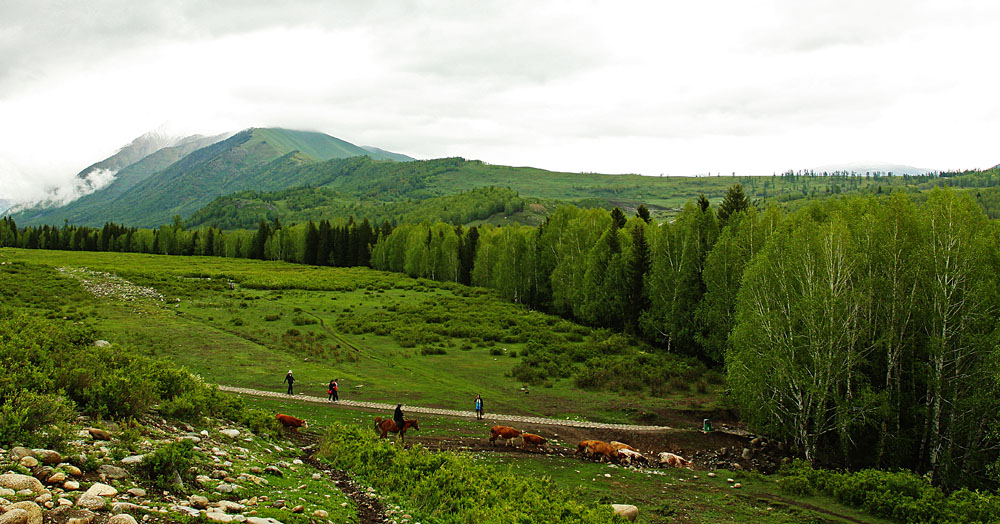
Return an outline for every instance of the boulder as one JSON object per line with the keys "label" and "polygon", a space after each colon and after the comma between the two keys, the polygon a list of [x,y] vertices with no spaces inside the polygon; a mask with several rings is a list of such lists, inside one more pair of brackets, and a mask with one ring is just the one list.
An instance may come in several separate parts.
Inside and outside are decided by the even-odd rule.
{"label": "boulder", "polygon": [[[49,466],[37,466],[32,469],[32,475],[36,478],[44,483],[49,482],[49,478],[54,472],[53,468]],[[24,460],[30,459],[32,457],[26,457]]]}
{"label": "boulder", "polygon": [[24,467],[29,469],[34,468],[39,465],[39,461],[34,457],[29,455],[23,457],[19,460],[19,464]]}
{"label": "boulder", "polygon": [[47,465],[62,463],[62,457],[60,453],[54,450],[40,449],[34,449],[33,452],[36,458],[37,458],[44,464],[49,464]]}
{"label": "boulder", "polygon": [[4,512],[0,517],[0,524],[27,524],[29,516],[28,512],[22,509],[14,509]]}
{"label": "boulder", "polygon": [[633,522],[636,520],[638,513],[638,509],[635,505],[619,504],[611,504],[612,508],[615,514],[620,516],[628,520],[628,521]]}
{"label": "boulder", "polygon": [[12,448],[9,452],[9,458],[15,462],[19,462],[23,458],[27,456],[32,456],[33,454],[32,450],[24,447],[17,446]]}
{"label": "boulder", "polygon": [[109,520],[108,518],[107,524],[137,524],[136,519],[130,515],[126,513],[123,513],[112,516]]}
{"label": "boulder", "polygon": [[108,464],[99,465],[97,472],[101,475],[109,479],[120,479],[125,478],[129,475],[126,470],[122,468]]}
{"label": "boulder", "polygon": [[107,502],[103,497],[85,492],[76,499],[76,506],[92,511],[96,511],[104,509],[107,503]]}
{"label": "boulder", "polygon": [[107,431],[97,428],[85,428],[85,431],[89,432],[92,437],[98,440],[111,440],[111,435]]}
{"label": "boulder", "polygon": [[98,496],[105,497],[111,497],[117,495],[118,493],[117,489],[109,485],[98,482],[92,485],[87,491],[86,493]]}
{"label": "boulder", "polygon": [[75,491],[80,489],[80,484],[76,481],[70,480],[63,483],[63,489],[67,491]]}
{"label": "boulder", "polygon": [[43,515],[42,508],[34,502],[28,501],[23,501],[7,506],[7,511],[15,509],[21,509],[27,512],[28,516],[27,517],[26,524],[42,524],[43,520]]}
{"label": "boulder", "polygon": [[0,488],[7,488],[15,491],[30,490],[37,494],[42,493],[45,489],[41,482],[37,479],[30,476],[13,473],[0,474]]}
{"label": "boulder", "polygon": [[207,508],[209,502],[208,498],[200,495],[191,495],[189,499],[190,506],[199,510]]}

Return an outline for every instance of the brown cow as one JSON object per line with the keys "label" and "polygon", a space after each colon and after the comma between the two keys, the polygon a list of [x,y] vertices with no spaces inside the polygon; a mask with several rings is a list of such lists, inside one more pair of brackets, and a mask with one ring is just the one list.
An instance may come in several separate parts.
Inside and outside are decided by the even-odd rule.
{"label": "brown cow", "polygon": [[638,450],[628,444],[616,441],[611,441],[613,442],[608,443],[617,450],[627,449],[633,451],[638,452]]}
{"label": "brown cow", "polygon": [[529,433],[522,433],[522,443],[524,447],[528,447],[529,444],[536,448],[541,445],[544,445],[547,441],[546,439],[538,435]]}
{"label": "brown cow", "polygon": [[600,460],[606,458],[612,462],[616,461],[620,456],[617,450],[609,444],[605,442],[597,440],[588,440],[578,443],[577,454],[584,452],[588,455],[601,455]]}
{"label": "brown cow", "polygon": [[521,431],[511,427],[497,425],[491,428],[491,433],[490,442],[494,445],[497,438],[507,441],[508,446],[510,443],[510,439],[519,437],[522,433]]}
{"label": "brown cow", "polygon": [[276,419],[284,426],[292,429],[292,431],[297,433],[297,428],[301,427],[308,428],[307,422],[303,419],[301,419],[288,415],[280,414],[280,413],[276,415]]}

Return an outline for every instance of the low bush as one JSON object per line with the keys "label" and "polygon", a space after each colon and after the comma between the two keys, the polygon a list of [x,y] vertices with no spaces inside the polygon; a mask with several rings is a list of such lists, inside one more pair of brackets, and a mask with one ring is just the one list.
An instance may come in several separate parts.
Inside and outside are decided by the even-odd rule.
{"label": "low bush", "polygon": [[190,480],[190,470],[196,459],[197,453],[191,440],[187,439],[170,443],[157,449],[152,453],[145,455],[140,465],[140,469],[144,475],[156,485],[163,489],[180,490],[184,480]]}
{"label": "low bush", "polygon": [[798,460],[781,468],[778,483],[785,492],[794,495],[806,495],[820,493],[835,497],[839,502],[864,510],[872,515],[903,523],[908,522],[919,522],[941,524],[980,524],[1000,522],[1000,497],[993,493],[986,493],[964,489],[947,494],[939,488],[931,484],[930,479],[908,471],[893,472],[870,469],[853,472],[814,469],[804,462]]}
{"label": "low bush", "polygon": [[369,428],[335,425],[327,431],[319,456],[334,467],[350,471],[364,483],[413,510],[414,520],[450,523],[471,522],[486,524],[508,524],[512,522],[607,523],[619,522],[609,507],[583,503],[572,493],[556,488],[550,479],[526,476],[510,469],[499,471],[450,453],[429,452],[420,446],[404,449],[386,440],[372,439]]}

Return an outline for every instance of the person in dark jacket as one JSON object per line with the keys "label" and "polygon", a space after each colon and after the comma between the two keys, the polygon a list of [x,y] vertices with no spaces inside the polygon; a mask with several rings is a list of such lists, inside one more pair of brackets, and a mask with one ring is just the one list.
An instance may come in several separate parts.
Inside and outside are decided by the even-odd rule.
{"label": "person in dark jacket", "polygon": [[402,430],[404,423],[404,417],[403,413],[401,409],[401,404],[397,404],[394,414],[393,419],[397,427],[397,429]]}
{"label": "person in dark jacket", "polygon": [[283,382],[287,382],[288,385],[287,392],[288,395],[293,395],[293,384],[295,380],[292,374],[292,370],[289,370]]}
{"label": "person in dark jacket", "polygon": [[339,402],[338,393],[338,379],[334,379],[329,383],[328,388],[328,392],[329,396],[328,398],[328,402]]}

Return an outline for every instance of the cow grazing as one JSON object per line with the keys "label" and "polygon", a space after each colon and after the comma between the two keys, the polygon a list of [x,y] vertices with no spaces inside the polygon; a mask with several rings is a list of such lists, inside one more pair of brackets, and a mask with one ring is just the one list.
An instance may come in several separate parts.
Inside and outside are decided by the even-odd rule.
{"label": "cow grazing", "polygon": [[630,465],[648,465],[648,461],[646,457],[637,451],[626,448],[622,448],[617,450],[622,462],[622,463]]}
{"label": "cow grazing", "polygon": [[276,419],[285,427],[291,428],[292,431],[297,433],[297,428],[301,427],[308,428],[307,422],[303,419],[301,419],[288,415],[280,414],[276,414]]}
{"label": "cow grazing", "polygon": [[628,444],[616,441],[611,441],[613,442],[608,443],[617,450],[627,449],[638,453],[638,450]]}
{"label": "cow grazing", "polygon": [[506,441],[509,446],[510,440],[521,436],[522,432],[514,428],[505,426],[498,426],[500,425],[491,427],[491,433],[490,442],[495,446],[495,441],[499,438]]}
{"label": "cow grazing", "polygon": [[595,440],[587,440],[579,443],[576,453],[578,454],[582,452],[590,456],[599,455],[599,459],[603,461],[605,458],[612,462],[616,461],[620,456],[619,451],[606,442]]}
{"label": "cow grazing", "polygon": [[673,467],[680,468],[685,467],[691,469],[692,462],[676,454],[669,452],[661,452],[659,455],[659,462],[661,466],[665,465],[669,467]]}
{"label": "cow grazing", "polygon": [[548,441],[539,435],[528,433],[522,433],[522,442],[524,447],[526,447],[530,444],[532,446],[537,448],[538,446],[543,445]]}

